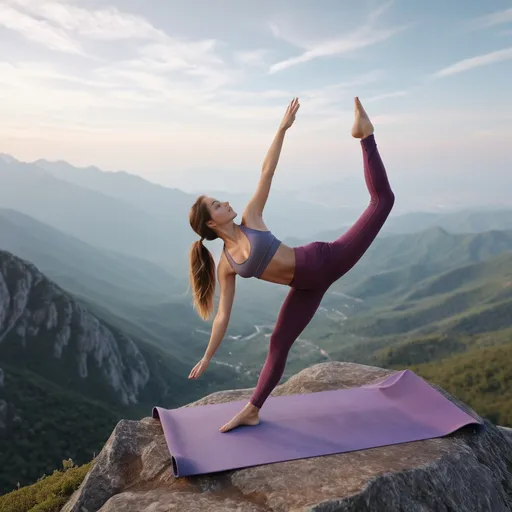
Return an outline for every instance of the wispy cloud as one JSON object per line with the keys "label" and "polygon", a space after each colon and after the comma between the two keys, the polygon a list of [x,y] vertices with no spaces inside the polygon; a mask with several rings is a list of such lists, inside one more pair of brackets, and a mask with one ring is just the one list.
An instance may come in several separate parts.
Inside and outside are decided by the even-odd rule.
{"label": "wispy cloud", "polygon": [[[223,78],[227,73],[227,68],[218,53],[218,42],[212,39],[194,40],[175,38],[158,29],[144,17],[121,11],[113,7],[95,10],[89,10],[66,2],[21,0],[4,0],[9,4],[0,8],[0,24],[16,31],[28,39],[53,50],[69,53],[85,54],[84,48],[89,46],[97,51],[98,45],[92,46],[90,42],[135,41],[143,41],[136,48],[136,55],[123,61],[116,60],[116,65],[121,65],[128,69],[138,68],[153,73],[169,73],[178,70],[191,76],[202,78],[216,84],[225,82]],[[110,60],[100,54],[91,55],[105,62]],[[133,47],[125,46],[121,52],[129,52]]]}
{"label": "wispy cloud", "polygon": [[512,8],[503,10],[479,17],[476,21],[480,26],[489,27],[507,23],[512,23]]}
{"label": "wispy cloud", "polygon": [[409,94],[409,91],[403,90],[398,90],[400,91],[395,91],[387,93],[385,93],[373,96],[364,99],[365,104],[366,103],[370,103],[383,100],[386,99],[392,98],[403,97]]}
{"label": "wispy cloud", "polygon": [[235,52],[234,57],[237,63],[243,66],[262,67],[266,65],[266,60],[270,52],[268,49],[258,49],[254,50],[244,51],[239,51]]}
{"label": "wispy cloud", "polygon": [[[177,121],[200,115],[203,122],[248,120],[264,125],[278,122],[289,100],[298,94],[304,102],[301,114],[304,126],[323,125],[339,118],[342,108],[351,108],[350,97],[352,88],[376,82],[382,77],[383,71],[375,70],[342,82],[316,87],[278,88],[250,90],[251,79],[266,72],[273,50],[259,47],[244,50],[234,49],[213,38],[194,39],[173,37],[155,26],[147,18],[112,7],[89,10],[73,2],[18,0],[4,0],[6,6],[0,13],[0,23],[9,19],[12,29],[48,48],[62,52],[87,52],[92,58],[80,69],[59,69],[58,65],[43,64],[32,61],[0,62],[0,96],[9,97],[11,106],[1,108],[14,116],[15,108],[24,113],[29,106],[34,115],[47,115],[59,125],[85,118],[99,126],[118,126],[119,119],[130,119],[135,123],[146,123],[167,117]],[[305,59],[332,53],[342,53],[388,37],[398,29],[380,29],[375,25],[392,3],[385,3],[368,15],[364,26],[348,36],[318,45],[312,42]],[[30,32],[23,27],[39,25],[49,31],[44,33]],[[116,52],[101,51],[117,41],[121,42]],[[62,36],[61,44],[53,44],[49,33]],[[277,37],[288,38],[275,27]],[[295,40],[295,45],[304,44]]]}
{"label": "wispy cloud", "polygon": [[96,10],[88,10],[66,2],[49,1],[41,0],[37,1],[29,0],[6,0],[11,6],[15,6],[19,9],[18,13],[26,12],[42,23],[51,24],[59,30],[64,30],[75,36],[81,36],[90,39],[109,41],[127,39],[151,39],[166,38],[165,33],[157,29],[143,17],[119,11],[117,8],[112,7]]}
{"label": "wispy cloud", "polygon": [[481,55],[465,59],[458,62],[435,73],[434,76],[441,77],[452,75],[470,70],[482,66],[488,65],[506,60],[512,59],[512,47],[508,48]]}
{"label": "wispy cloud", "polygon": [[200,107],[203,112],[224,119],[243,119],[276,124],[284,113],[287,104],[295,95],[299,96],[301,103],[301,125],[308,129],[314,127],[318,129],[333,123],[339,123],[339,117],[348,108],[350,112],[352,108],[351,96],[353,88],[378,82],[383,77],[384,72],[380,70],[373,70],[342,82],[330,84],[318,87],[309,87],[299,86],[293,89],[276,89],[256,91],[250,91],[235,89],[227,89],[221,90],[206,104]]}
{"label": "wispy cloud", "polygon": [[18,87],[25,82],[30,87],[33,85],[33,81],[47,82],[53,84],[76,84],[88,87],[102,87],[109,88],[114,86],[113,82],[106,81],[92,80],[69,74],[60,71],[48,63],[31,61],[19,62],[15,64],[0,61],[0,84],[11,85]]}
{"label": "wispy cloud", "polygon": [[[4,0],[7,4],[0,8],[0,24],[45,47],[59,52],[85,54],[84,47],[94,62],[102,62],[100,67],[85,66],[74,81],[84,86],[83,95],[89,104],[93,95],[109,95],[127,102],[173,102],[176,107],[180,103],[184,108],[207,97],[210,92],[226,85],[235,83],[239,75],[238,70],[224,61],[220,50],[222,43],[213,39],[192,39],[172,37],[156,27],[144,17],[125,12],[113,7],[88,10],[69,2],[18,0]],[[24,66],[10,67],[8,78],[17,81],[24,72],[33,83],[43,87],[38,93],[45,90],[41,81],[51,78],[72,82],[73,78],[66,72],[58,75],[55,69],[40,69],[31,62]],[[98,83],[109,84],[111,89],[109,93],[86,90],[87,86]],[[123,41],[127,43],[119,46],[119,51],[114,54],[109,49],[102,54],[102,44]],[[262,58],[262,54],[245,54],[238,56],[243,60],[237,63],[239,67],[247,64],[248,59]],[[63,91],[68,98],[77,95],[76,91]]]}
{"label": "wispy cloud", "polygon": [[354,88],[378,82],[386,74],[381,70],[377,69],[357,76],[349,80],[312,89],[306,89],[300,92],[301,97],[304,101],[304,105],[303,111],[311,111],[318,115],[326,115],[335,111],[332,109],[341,108],[341,104],[346,106],[346,101]]}
{"label": "wispy cloud", "polygon": [[304,63],[319,58],[345,54],[386,40],[409,27],[409,25],[405,26],[397,26],[386,28],[380,28],[375,25],[384,12],[389,9],[393,2],[387,2],[371,12],[368,16],[364,24],[354,31],[342,36],[320,41],[314,41],[302,40],[285,33],[277,24],[273,23],[270,26],[272,32],[275,37],[306,50],[298,56],[289,58],[278,62],[270,66],[269,73],[275,73],[299,64]]}
{"label": "wispy cloud", "polygon": [[5,98],[1,109],[4,114],[8,113],[12,116],[26,116],[29,111],[31,116],[45,115],[53,118],[57,115],[61,116],[61,121],[76,123],[82,115],[92,108],[128,110],[140,108],[141,104],[151,103],[152,97],[130,89],[124,85],[122,80],[116,81],[111,76],[106,80],[92,80],[71,75],[62,72],[49,65],[35,62],[23,62],[15,65],[0,61],[0,98]]}
{"label": "wispy cloud", "polygon": [[63,30],[51,25],[45,20],[37,19],[8,5],[0,5],[0,25],[17,32],[27,39],[38,43],[52,50],[74,54],[84,54],[83,50],[79,44]]}

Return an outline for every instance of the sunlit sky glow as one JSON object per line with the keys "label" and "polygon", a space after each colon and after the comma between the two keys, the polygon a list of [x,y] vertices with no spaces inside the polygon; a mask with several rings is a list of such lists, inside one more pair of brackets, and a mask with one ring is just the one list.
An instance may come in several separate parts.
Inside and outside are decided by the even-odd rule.
{"label": "sunlit sky glow", "polygon": [[96,165],[107,170],[126,170],[163,184],[175,185],[187,170],[233,170],[233,189],[245,187],[252,172],[257,172],[289,99],[298,94],[302,105],[296,123],[288,135],[280,166],[279,187],[329,180],[360,172],[360,150],[350,136],[353,95],[359,95],[375,123],[377,140],[394,179],[414,186],[414,179],[434,183],[444,179],[456,194],[459,181],[470,173],[497,190],[510,189],[512,125],[512,4],[502,0],[362,1],[347,0],[260,2],[189,0],[72,0],[66,1],[0,0],[0,150],[21,160],[64,159],[75,165]]}

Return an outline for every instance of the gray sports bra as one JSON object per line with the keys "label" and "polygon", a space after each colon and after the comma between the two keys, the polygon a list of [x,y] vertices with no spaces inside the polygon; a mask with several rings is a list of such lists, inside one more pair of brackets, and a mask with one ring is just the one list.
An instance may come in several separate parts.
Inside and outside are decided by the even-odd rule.
{"label": "gray sports bra", "polygon": [[233,268],[241,277],[246,278],[255,277],[259,278],[268,265],[281,243],[270,231],[255,230],[244,225],[240,225],[240,227],[249,240],[250,246],[250,255],[243,263],[239,264],[234,261],[224,245],[224,252],[228,260]]}

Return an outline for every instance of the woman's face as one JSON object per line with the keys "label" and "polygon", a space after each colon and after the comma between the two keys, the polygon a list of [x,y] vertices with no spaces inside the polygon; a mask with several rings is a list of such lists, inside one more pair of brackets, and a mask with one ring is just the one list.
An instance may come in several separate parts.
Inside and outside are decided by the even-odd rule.
{"label": "woman's face", "polygon": [[215,225],[216,226],[221,226],[230,222],[238,215],[231,207],[227,201],[223,202],[211,197],[206,197],[203,199],[210,213],[211,218]]}

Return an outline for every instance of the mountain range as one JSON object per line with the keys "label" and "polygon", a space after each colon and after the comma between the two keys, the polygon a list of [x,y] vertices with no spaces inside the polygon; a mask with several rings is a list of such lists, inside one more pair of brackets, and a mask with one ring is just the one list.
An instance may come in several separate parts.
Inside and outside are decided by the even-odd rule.
{"label": "mountain range", "polygon": [[[167,223],[172,233],[187,233],[193,239],[197,238],[191,231],[188,221],[188,212],[198,194],[185,193],[177,189],[164,187],[123,171],[115,172],[105,172],[95,167],[77,168],[65,162],[51,162],[44,160],[38,160],[32,165],[44,170],[60,180],[125,201]],[[358,208],[330,208],[305,201],[295,199],[288,194],[276,191],[269,199],[266,209],[266,214],[276,233],[280,233],[297,229],[297,233],[314,234],[318,229],[318,225],[336,226],[353,218]],[[240,215],[250,196],[246,193],[233,193],[206,188],[202,193],[218,196],[219,199],[230,201]],[[294,226],[293,219],[300,215],[303,220],[300,226]]]}
{"label": "mountain range", "polygon": [[[32,163],[20,162],[5,154],[0,161],[0,177],[3,185],[0,194],[0,207],[16,209],[62,230],[98,247],[148,259],[176,272],[176,276],[183,273],[190,243],[197,238],[188,225],[188,210],[198,194],[189,194],[149,182],[138,176],[124,172],[106,172],[94,167],[79,168],[62,161],[53,162],[38,160]],[[327,206],[312,195],[296,199],[294,195],[276,190],[270,195],[266,210],[266,217],[274,232],[282,239],[332,239],[338,236],[357,218],[366,205],[368,195],[362,180],[353,178],[349,184],[350,206],[338,208]],[[410,233],[437,225],[451,232],[472,232],[493,229],[512,229],[512,210],[487,210],[478,211],[462,211],[445,214],[426,212],[415,212],[399,215],[392,213],[382,233]],[[222,192],[220,198],[230,201],[239,213],[250,196],[245,193],[236,194]],[[218,252],[217,244],[212,244],[213,250]]]}

